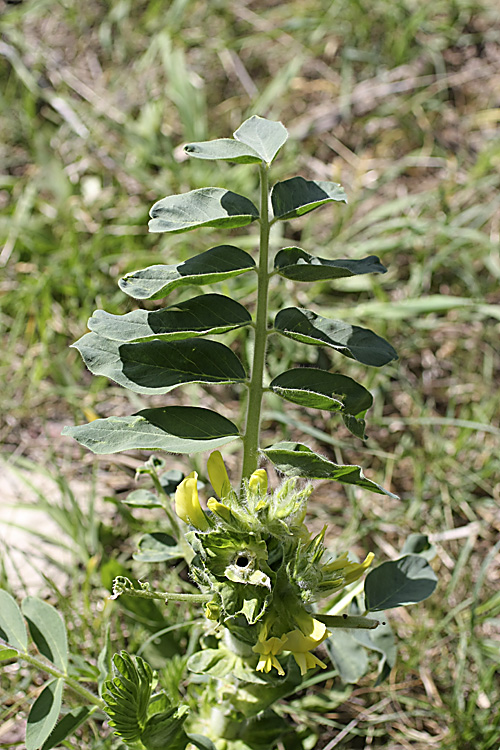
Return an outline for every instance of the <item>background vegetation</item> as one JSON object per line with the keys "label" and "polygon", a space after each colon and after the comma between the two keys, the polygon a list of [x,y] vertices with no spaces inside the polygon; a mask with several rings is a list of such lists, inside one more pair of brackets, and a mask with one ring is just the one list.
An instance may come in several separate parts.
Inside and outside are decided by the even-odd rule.
{"label": "background vegetation", "polygon": [[[111,577],[132,565],[136,575],[164,581],[169,572],[131,562],[135,533],[149,528],[155,519],[125,510],[117,500],[131,488],[141,455],[92,458],[58,435],[63,424],[130,411],[129,394],[87,373],[70,344],[85,331],[86,320],[96,305],[118,314],[133,304],[115,286],[119,275],[153,262],[172,262],[206,247],[204,232],[166,238],[146,234],[147,209],[164,195],[214,184],[255,196],[256,178],[251,168],[185,161],[180,146],[185,142],[229,135],[251,113],[282,120],[293,135],[275,169],[275,179],[294,175],[342,182],[349,196],[349,206],[320,211],[287,227],[275,245],[294,244],[323,257],[359,257],[376,252],[390,271],[385,276],[314,287],[312,307],[326,317],[347,315],[390,339],[401,360],[380,372],[345,369],[376,394],[364,445],[328,416],[311,422],[304,411],[275,403],[263,423],[270,436],[308,434],[311,445],[338,460],[362,463],[368,474],[401,496],[398,501],[328,484],[318,486],[311,508],[314,526],[328,522],[331,547],[375,552],[378,561],[395,556],[410,532],[428,533],[438,549],[439,592],[421,606],[393,615],[401,653],[389,683],[373,689],[373,678],[345,688],[332,677],[281,708],[318,749],[349,748],[484,750],[497,747],[500,734],[499,456],[500,196],[500,9],[496,0],[233,0],[104,0],[29,0],[0,4],[0,237],[0,322],[4,343],[0,365],[0,438],[5,470],[23,469],[38,506],[50,515],[58,530],[40,565],[46,573],[44,591],[64,613],[72,633],[75,664],[89,677],[110,622],[114,648],[141,649],[160,671],[161,683],[182,692],[184,659],[196,632],[186,623],[198,614],[173,607],[146,612],[105,600]],[[29,673],[6,669],[0,679],[7,696],[0,714],[0,747],[20,746],[26,705],[37,696],[38,684]],[[275,304],[305,304],[309,290],[281,281]],[[100,748],[120,745],[100,731],[89,729],[69,747]],[[16,576],[3,574],[1,584],[21,596],[26,572],[21,565]],[[281,362],[289,356],[285,344],[270,354]],[[231,410],[238,393],[225,391],[222,400]],[[35,545],[26,551],[26,567],[33,563]],[[43,474],[56,481],[48,493]]]}

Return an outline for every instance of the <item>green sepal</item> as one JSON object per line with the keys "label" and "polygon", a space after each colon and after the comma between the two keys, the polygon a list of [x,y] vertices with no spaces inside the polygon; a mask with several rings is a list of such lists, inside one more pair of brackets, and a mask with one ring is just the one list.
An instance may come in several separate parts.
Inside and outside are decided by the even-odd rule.
{"label": "green sepal", "polygon": [[226,296],[218,294],[203,294],[160,310],[151,311],[140,309],[121,315],[114,315],[101,310],[96,310],[88,322],[88,328],[93,332],[109,339],[121,342],[134,342],[158,339],[171,341],[201,336],[220,334],[250,324],[252,320],[250,313],[239,303]]}
{"label": "green sepal", "polygon": [[246,377],[246,373],[238,357],[227,347],[221,343],[200,338],[171,341],[154,340],[145,342],[121,343],[90,331],[73,345],[80,353],[87,367],[93,374],[106,376],[125,388],[141,394],[164,394],[181,385],[188,383],[229,383],[242,382]]}
{"label": "green sepal", "polygon": [[301,477],[309,479],[317,479],[338,481],[347,484],[352,484],[377,493],[387,495],[395,498],[397,497],[376,483],[366,478],[359,466],[351,465],[337,465],[324,457],[312,451],[309,447],[299,443],[287,442],[281,442],[260,451],[264,456],[270,460],[279,471],[288,477]]}
{"label": "green sepal", "polygon": [[207,409],[195,407],[172,406],[168,407],[143,410],[132,416],[99,419],[84,425],[63,428],[62,434],[71,436],[84,446],[97,454],[108,454],[128,450],[163,450],[170,453],[192,453],[213,450],[222,446],[239,437],[238,428],[232,422],[216,412]]}
{"label": "green sepal", "polygon": [[311,255],[298,247],[286,247],[277,253],[274,260],[274,268],[281,276],[293,280],[307,282],[336,279],[371,273],[386,273],[387,269],[381,264],[379,259],[374,255],[356,260],[347,259],[331,260]]}
{"label": "green sepal", "polygon": [[244,164],[257,163],[262,161],[262,157],[251,147],[239,141],[228,138],[222,138],[209,141],[189,143],[184,146],[184,150],[189,156],[201,159],[216,160],[224,160],[232,162]]}
{"label": "green sepal", "polygon": [[327,203],[340,201],[348,203],[344,189],[337,183],[322,181],[307,180],[302,177],[297,176],[274,185],[271,192],[271,201],[275,220],[288,220],[305,214]]}
{"label": "green sepal", "polygon": [[182,233],[201,227],[233,228],[246,226],[259,217],[259,212],[255,205],[245,197],[223,188],[213,187],[208,187],[195,190],[179,195],[168,196],[155,203],[150,210],[149,232],[158,233],[168,232],[173,233]]}
{"label": "green sepal", "polygon": [[397,353],[389,343],[369,329],[353,326],[343,321],[327,319],[309,310],[292,307],[281,310],[276,316],[274,323],[275,331],[287,337],[306,344],[318,346],[328,346],[348,357],[367,365],[379,367],[397,359]]}
{"label": "green sepal", "polygon": [[219,245],[178,264],[166,265],[155,265],[128,274],[119,281],[119,287],[126,294],[136,299],[156,299],[161,298],[179,286],[212,284],[247,272],[255,269],[255,262],[249,254],[237,247],[229,245]]}

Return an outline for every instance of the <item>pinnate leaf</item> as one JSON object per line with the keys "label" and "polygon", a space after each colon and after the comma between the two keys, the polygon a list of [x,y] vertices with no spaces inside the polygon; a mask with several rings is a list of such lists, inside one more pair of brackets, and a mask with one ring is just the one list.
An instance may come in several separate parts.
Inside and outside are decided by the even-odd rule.
{"label": "pinnate leaf", "polygon": [[215,283],[255,269],[255,262],[249,254],[237,247],[229,245],[219,245],[178,264],[166,265],[155,265],[128,274],[118,282],[122,291],[136,299],[159,299],[177,287],[187,285],[201,285]]}
{"label": "pinnate leaf", "polygon": [[278,313],[275,319],[275,330],[285,336],[306,344],[328,346],[348,357],[352,358],[364,364],[379,367],[388,363],[397,358],[397,354],[393,347],[385,340],[370,330],[357,326],[353,326],[343,321],[327,319],[309,310],[294,308],[286,308]]}
{"label": "pinnate leaf", "polygon": [[155,450],[163,450],[170,453],[191,453],[216,449],[230,442],[239,436],[238,428],[232,422],[216,412],[197,407],[171,406],[162,408],[142,410],[135,415],[126,417],[111,417],[104,419],[99,419],[84,425],[63,428],[63,434],[72,437],[96,454],[108,454],[132,449]]}
{"label": "pinnate leaf", "polygon": [[221,343],[202,339],[190,339],[170,342],[158,340],[133,343],[119,343],[92,332],[85,335],[73,345],[80,353],[86,365],[93,374],[106,376],[119,384],[137,393],[150,394],[164,394],[184,383],[230,383],[244,381],[246,374],[239,359],[230,349]]}
{"label": "pinnate leaf", "polygon": [[429,597],[435,589],[437,584],[437,577],[428,562],[421,555],[407,555],[397,560],[385,562],[370,572],[366,577],[364,590],[366,607],[368,611],[377,611],[417,603]]}
{"label": "pinnate leaf", "polygon": [[123,315],[113,315],[102,310],[96,310],[88,322],[88,326],[91,331],[112,340],[124,342],[142,341],[155,338],[172,341],[194,337],[219,334],[247,325],[251,322],[251,317],[245,307],[228,297],[220,294],[203,294],[160,310],[150,311],[142,309],[136,310]]}
{"label": "pinnate leaf", "polygon": [[[0,637],[8,644],[18,650],[23,651],[27,651],[28,641],[28,637],[23,617],[21,611],[14,598],[6,590],[0,590]],[[3,658],[11,658],[5,656],[5,651]]]}
{"label": "pinnate leaf", "polygon": [[232,228],[245,226],[259,217],[259,211],[251,201],[245,197],[223,188],[210,187],[191,191],[184,194],[168,196],[155,203],[150,211],[149,231],[179,233],[189,231],[199,227],[217,227]]}
{"label": "pinnate leaf", "polygon": [[299,176],[274,184],[271,193],[271,201],[275,220],[288,220],[305,214],[327,203],[341,201],[347,203],[345,192],[341,185],[332,182],[307,180]]}
{"label": "pinnate leaf", "polygon": [[33,704],[29,713],[26,728],[26,733],[25,742],[26,750],[38,750],[48,738],[56,725],[61,709],[64,679],[58,679],[48,683]]}
{"label": "pinnate leaf", "polygon": [[312,451],[309,447],[299,443],[287,442],[280,442],[261,451],[265,457],[269,459],[279,471],[288,477],[300,477],[311,479],[333,480],[348,484],[352,484],[377,493],[397,497],[379,485],[365,477],[360,467],[353,465],[337,465],[326,458]]}
{"label": "pinnate leaf", "polygon": [[50,604],[34,596],[27,596],[22,603],[22,611],[28,623],[31,635],[40,653],[62,671],[66,673],[68,662],[68,648],[65,624],[59,612]]}
{"label": "pinnate leaf", "polygon": [[152,690],[153,674],[151,667],[140,656],[133,658],[123,651],[119,654],[115,654],[112,659],[114,675],[113,679],[106,681],[103,688],[102,697],[105,703],[105,710],[109,717],[109,723],[115,733],[126,742],[136,742],[140,739],[146,723],[148,706]]}
{"label": "pinnate leaf", "polygon": [[262,161],[262,157],[250,146],[236,140],[228,138],[223,138],[210,141],[190,143],[184,146],[184,151],[190,156],[202,159],[217,160],[224,160],[243,164],[256,163]]}
{"label": "pinnate leaf", "polygon": [[274,261],[274,266],[280,275],[286,278],[299,281],[315,281],[349,277],[356,275],[372,273],[386,273],[386,268],[382,265],[377,257],[372,255],[362,259],[356,260],[345,259],[333,260],[313,256],[298,247],[288,247],[278,251]]}
{"label": "pinnate leaf", "polygon": [[270,164],[286,141],[288,137],[288,132],[281,122],[273,121],[257,116],[252,116],[241,125],[234,133],[234,138],[252,148],[266,163]]}

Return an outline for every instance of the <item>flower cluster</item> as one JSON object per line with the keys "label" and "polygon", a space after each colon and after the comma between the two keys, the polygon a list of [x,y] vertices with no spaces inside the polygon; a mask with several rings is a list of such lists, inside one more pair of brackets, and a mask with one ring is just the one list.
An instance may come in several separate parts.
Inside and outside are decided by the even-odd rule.
{"label": "flower cluster", "polygon": [[311,485],[301,490],[294,480],[285,481],[276,492],[268,492],[267,473],[262,468],[253,473],[238,495],[232,488],[220,453],[216,450],[208,459],[208,472],[211,483],[219,499],[213,497],[208,500],[206,511],[202,509],[198,494],[198,477],[194,471],[178,485],[175,496],[175,512],[190,528],[185,535],[195,554],[190,566],[191,575],[203,591],[213,595],[204,612],[209,619],[216,620],[258,656],[257,671],[267,673],[274,669],[282,676],[285,672],[279,658],[291,654],[304,675],[309,668],[327,666],[311,652],[331,635],[324,623],[308,611],[315,601],[336,592],[359,578],[371,564],[373,554],[369,554],[361,564],[350,561],[346,553],[333,559],[323,544],[326,528],[312,539],[304,523],[307,500],[311,492]]}

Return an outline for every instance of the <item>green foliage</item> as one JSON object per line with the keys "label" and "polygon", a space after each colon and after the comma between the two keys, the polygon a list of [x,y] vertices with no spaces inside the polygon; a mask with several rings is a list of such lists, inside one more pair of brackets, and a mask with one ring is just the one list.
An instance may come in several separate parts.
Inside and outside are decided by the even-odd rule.
{"label": "green foliage", "polygon": [[[269,283],[273,275],[268,258],[270,228],[273,223],[295,218],[329,203],[346,202],[345,193],[339,184],[296,177],[268,186],[268,168],[287,139],[287,132],[282,124],[254,116],[234,132],[234,139],[220,139],[213,142],[189,144],[184,148],[190,156],[202,159],[222,159],[259,164],[262,190],[260,212],[249,199],[221,188],[204,188],[159,200],[151,210],[150,231],[175,234],[202,227],[240,228],[257,219],[260,225],[260,247],[258,264],[241,249],[219,245],[179,265],[151,267],[122,278],[121,289],[140,300],[168,294],[183,280],[194,280],[201,284],[228,279],[235,271],[252,270],[258,277],[257,309],[253,318],[243,305],[222,295],[202,295],[154,312],[139,310],[120,317],[97,310],[89,321],[91,332],[74,344],[92,373],[104,375],[132,391],[143,394],[165,394],[182,384],[241,384],[247,392],[247,420],[243,429],[212,411],[183,407],[143,410],[134,416],[94,421],[88,425],[64,430],[96,453],[114,452],[130,448],[159,449],[174,452],[192,452],[219,447],[238,435],[244,444],[243,477],[247,479],[255,468],[260,443],[259,429],[266,374],[264,363],[269,336],[275,333],[312,346],[327,346],[364,364],[380,367],[398,357],[392,346],[370,330],[325,318],[309,310],[290,308],[279,310],[271,328],[267,318]],[[316,370],[309,373],[298,368],[274,377],[268,388],[280,397],[309,407],[341,412],[346,425],[356,436],[365,437],[364,415],[372,400],[365,388],[346,376]],[[276,253],[272,265],[278,275],[301,281],[340,278],[386,270],[374,255],[359,261],[320,259],[298,248],[283,248]],[[254,327],[255,347],[250,373],[246,371],[235,352],[220,343],[199,338],[246,326]],[[384,491],[364,477],[359,467],[334,467],[327,476],[378,491]],[[312,469],[311,455],[308,462],[295,462],[294,476],[313,477],[326,476]],[[215,276],[212,262],[223,262]],[[316,375],[316,384],[308,382],[310,375]],[[315,463],[329,463],[319,455]],[[281,448],[265,452],[268,458]]]}

